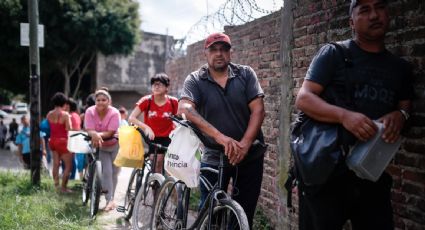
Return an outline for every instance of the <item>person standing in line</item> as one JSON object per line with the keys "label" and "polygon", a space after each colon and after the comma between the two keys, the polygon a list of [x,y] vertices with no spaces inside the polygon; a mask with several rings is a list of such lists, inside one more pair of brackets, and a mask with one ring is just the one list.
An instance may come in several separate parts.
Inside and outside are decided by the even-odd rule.
{"label": "person standing in line", "polygon": [[[71,128],[71,121],[69,113],[65,109],[68,100],[66,96],[62,92],[57,92],[52,98],[51,100],[55,109],[49,111],[46,117],[48,121],[50,128],[50,134],[49,145],[53,158],[53,163],[52,172],[55,186],[59,191],[65,193],[69,193],[73,191],[69,189],[68,190],[67,186],[69,178],[72,168],[73,154],[69,152],[67,148],[68,136],[68,132]],[[62,160],[65,167],[62,174],[62,182],[59,186],[59,168]]]}
{"label": "person standing in line", "polygon": [[[350,54],[351,58],[351,67],[346,68],[347,74],[340,70],[344,68],[343,55],[332,45],[324,45],[313,59],[296,99],[296,106],[307,116],[318,121],[342,125],[354,138],[348,145],[353,145],[356,140],[366,141],[372,138],[377,132],[377,127],[373,120],[383,122],[384,130],[382,138],[385,142],[393,143],[400,138],[400,132],[409,116],[413,89],[412,84],[412,74],[409,64],[404,60],[390,53],[385,47],[385,35],[388,30],[390,19],[386,0],[351,0],[349,12],[349,22],[353,32],[353,38],[342,42]],[[392,178],[388,173],[384,172],[377,182],[373,182],[359,178],[347,167],[342,155],[340,161],[324,184],[313,186],[304,184],[302,180],[298,183],[299,205],[299,225],[301,230],[341,230],[346,221],[350,220],[354,230],[394,230],[393,213],[391,203],[391,196]],[[331,90],[337,93],[340,98],[345,98],[346,91],[340,89],[344,89],[347,81],[352,88],[353,105],[348,109],[334,105],[324,100],[322,96]]]}
{"label": "person standing in line", "polygon": [[[18,147],[18,151],[17,153],[20,160],[23,164],[24,165],[24,169],[30,169],[31,165],[31,157],[30,152],[31,154],[30,143],[30,126],[28,121],[25,115],[24,114],[21,118],[22,130],[17,134],[15,139],[15,143]],[[44,138],[45,133],[40,131],[40,147],[42,151],[42,155],[41,157],[46,155],[45,145]]]}
{"label": "person standing in line", "polygon": [[[129,117],[130,122],[142,128],[146,135],[155,143],[160,144],[163,146],[168,146],[171,142],[169,135],[174,128],[174,125],[172,121],[169,117],[177,113],[178,103],[177,98],[167,95],[168,89],[170,82],[169,77],[164,73],[158,73],[150,79],[152,94],[144,96],[137,102],[135,107]],[[164,157],[165,152],[158,151],[156,167],[154,172],[161,173],[163,169]],[[143,122],[137,118],[143,113],[144,114],[144,118]],[[149,153],[154,154],[154,148],[149,147]]]}
{"label": "person standing in line", "polygon": [[84,120],[85,129],[91,137],[93,146],[100,148],[99,157],[102,164],[102,191],[107,194],[105,196],[107,204],[104,210],[109,211],[114,210],[116,207],[114,200],[114,196],[120,169],[113,164],[118,152],[118,143],[117,139],[113,138],[117,133],[119,127],[120,119],[119,111],[111,105],[112,98],[106,88],[103,88],[95,92],[95,105],[90,107],[85,111]]}
{"label": "person standing in line", "polygon": [[[71,120],[71,130],[76,131],[80,131],[81,129],[81,120],[80,116],[78,112],[78,106],[75,100],[71,98],[69,98],[67,103],[69,107],[69,111]],[[80,157],[78,156],[82,154],[84,158],[85,154],[77,153],[72,153],[75,154],[73,158],[73,166],[70,178],[75,179],[75,174],[77,170],[81,180],[84,167],[84,162],[79,162]]]}
{"label": "person standing in line", "polygon": [[7,127],[4,125],[3,120],[0,120],[0,148],[2,148],[2,150],[5,146],[7,134]]}
{"label": "person standing in line", "polygon": [[129,125],[127,121],[127,117],[128,113],[125,107],[121,106],[119,107],[120,117],[120,127],[123,126],[127,126]]}
{"label": "person standing in line", "polygon": [[9,128],[10,138],[12,142],[15,142],[16,135],[18,134],[18,125],[15,118],[12,118],[12,122],[9,124]]}
{"label": "person standing in line", "polygon": [[[260,192],[263,173],[264,154],[266,149],[261,128],[265,115],[263,98],[264,93],[258,81],[256,74],[252,68],[248,66],[231,63],[231,42],[228,35],[221,33],[214,33],[207,37],[204,44],[204,52],[208,63],[192,73],[185,79],[178,109],[178,115],[185,114],[188,120],[194,124],[204,133],[211,138],[211,143],[204,143],[205,147],[201,162],[201,167],[207,167],[218,168],[221,153],[226,155],[225,162],[226,168],[224,174],[225,186],[229,183],[230,178],[233,178],[237,192],[233,194],[233,198],[242,206],[247,216],[251,228],[252,227],[254,214]],[[201,172],[213,185],[217,180],[217,174]],[[201,182],[201,205],[205,201],[208,191]]]}

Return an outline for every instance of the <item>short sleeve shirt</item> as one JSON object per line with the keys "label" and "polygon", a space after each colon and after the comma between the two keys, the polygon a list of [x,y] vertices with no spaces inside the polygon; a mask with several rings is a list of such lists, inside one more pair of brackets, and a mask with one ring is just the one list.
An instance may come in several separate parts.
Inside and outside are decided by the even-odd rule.
{"label": "short sleeve shirt", "polygon": [[[98,132],[109,131],[113,131],[116,133],[119,127],[120,121],[120,116],[119,111],[115,108],[111,106],[109,106],[106,114],[104,118],[102,119],[101,120],[96,110],[96,105],[95,105],[88,108],[85,113],[84,120],[85,129],[90,130],[94,130]],[[107,141],[106,141],[102,144],[105,146],[111,146],[117,143],[117,139],[112,139]]]}
{"label": "short sleeve shirt", "polygon": [[[15,142],[15,144],[21,144],[22,146],[22,154],[29,154],[31,150],[30,147],[30,128],[29,126],[27,127],[23,127],[21,131],[17,136]],[[45,135],[45,133],[40,131],[40,136],[42,139]],[[39,147],[42,148],[42,146]]]}
{"label": "short sleeve shirt", "polygon": [[154,95],[148,95],[141,98],[136,104],[140,110],[144,113],[144,122],[151,128],[155,135],[155,137],[168,137],[171,132],[174,128],[174,125],[171,119],[169,119],[170,115],[176,115],[178,107],[178,102],[177,98],[171,96],[165,95],[168,99],[165,104],[160,106],[155,103],[154,99]]}
{"label": "short sleeve shirt", "polygon": [[71,117],[70,115],[71,119],[72,130],[79,131],[77,130],[81,130],[81,119],[79,115],[75,112],[71,112]]}
{"label": "short sleeve shirt", "polygon": [[362,113],[372,119],[378,119],[382,116],[397,109],[398,102],[404,100],[409,100],[413,98],[412,73],[411,68],[405,60],[397,57],[386,50],[379,53],[371,53],[363,50],[352,40],[348,40],[343,42],[348,49],[352,60],[352,67],[347,68],[347,74],[343,74],[345,66],[342,54],[332,45],[326,45],[322,47],[313,59],[311,64],[307,72],[305,79],[315,82],[321,85],[326,89],[331,87],[341,97],[345,97],[346,91],[345,79],[348,78],[348,84],[352,91],[353,105],[352,110]]}
{"label": "short sleeve shirt", "polygon": [[[180,99],[185,99],[189,100],[195,104],[197,112],[207,121],[225,135],[239,141],[241,140],[248,126],[251,113],[249,106],[250,102],[258,97],[264,97],[264,93],[259,83],[256,75],[254,71],[250,66],[238,65],[231,63],[228,69],[229,78],[226,84],[225,88],[221,87],[209,74],[207,66],[200,67],[201,69],[190,74],[185,80],[182,93]],[[217,143],[204,143],[206,146],[201,162],[218,165],[220,151],[216,150]],[[258,141],[263,141],[261,130],[257,137]]]}

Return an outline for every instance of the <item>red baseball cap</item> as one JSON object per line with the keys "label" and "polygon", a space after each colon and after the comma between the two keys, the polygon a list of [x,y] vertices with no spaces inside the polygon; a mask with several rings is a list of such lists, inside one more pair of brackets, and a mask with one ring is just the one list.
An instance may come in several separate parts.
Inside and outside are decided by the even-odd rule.
{"label": "red baseball cap", "polygon": [[229,36],[223,33],[214,33],[212,34],[211,34],[206,38],[204,46],[205,49],[209,48],[210,46],[218,42],[222,42],[226,44],[230,47],[231,47],[231,42]]}

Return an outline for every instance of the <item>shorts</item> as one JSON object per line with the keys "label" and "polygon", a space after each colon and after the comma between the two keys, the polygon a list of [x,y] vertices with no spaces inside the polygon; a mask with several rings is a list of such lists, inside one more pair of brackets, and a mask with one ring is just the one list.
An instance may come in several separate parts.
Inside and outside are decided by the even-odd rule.
{"label": "shorts", "polygon": [[[155,137],[153,141],[152,142],[156,144],[159,144],[163,146],[168,147],[171,141],[172,140],[168,137]],[[153,154],[154,153],[156,148],[155,146],[150,146],[149,144],[149,154]],[[163,154],[166,152],[159,150],[156,152],[159,154]]]}
{"label": "shorts", "polygon": [[50,138],[49,142],[49,146],[51,150],[52,151],[56,152],[59,154],[65,154],[70,153],[67,148],[67,138]]}

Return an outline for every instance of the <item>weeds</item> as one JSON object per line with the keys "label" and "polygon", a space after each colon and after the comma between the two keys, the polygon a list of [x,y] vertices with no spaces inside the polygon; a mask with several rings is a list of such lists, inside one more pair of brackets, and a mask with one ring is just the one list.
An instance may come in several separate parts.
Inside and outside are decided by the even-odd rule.
{"label": "weeds", "polygon": [[[93,229],[98,229],[97,225],[89,218],[88,208],[81,205],[80,193],[76,192],[68,195],[60,194],[55,191],[52,179],[43,177],[39,188],[35,189],[32,187],[29,173],[3,172],[0,172],[0,201],[2,205],[0,205],[0,229]],[[72,187],[72,183],[69,185]]]}

